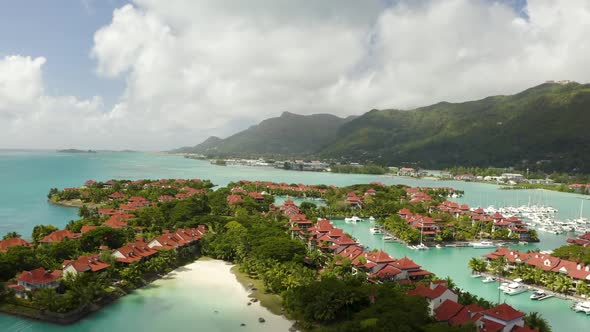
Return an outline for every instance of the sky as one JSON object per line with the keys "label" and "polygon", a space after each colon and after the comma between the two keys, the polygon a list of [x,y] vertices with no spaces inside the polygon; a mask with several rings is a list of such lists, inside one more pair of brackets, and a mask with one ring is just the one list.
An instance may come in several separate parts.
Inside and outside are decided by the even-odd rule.
{"label": "sky", "polygon": [[277,116],[286,111],[301,114],[330,113],[342,116],[361,114],[369,110],[390,108],[409,109],[442,101],[459,102],[500,94],[512,94],[550,80],[568,79],[583,83],[590,81],[590,1],[586,0],[276,0],[132,0],[77,0],[57,1],[5,0],[0,3],[0,148],[70,148],[161,150],[196,144],[211,135],[225,137],[269,117]]}

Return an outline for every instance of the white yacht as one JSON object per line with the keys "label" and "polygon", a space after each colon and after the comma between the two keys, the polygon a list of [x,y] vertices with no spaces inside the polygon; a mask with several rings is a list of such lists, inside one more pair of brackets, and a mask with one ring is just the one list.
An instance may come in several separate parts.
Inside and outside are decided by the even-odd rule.
{"label": "white yacht", "polygon": [[429,247],[422,243],[419,243],[421,244],[415,246],[417,250],[426,250],[430,249]]}
{"label": "white yacht", "polygon": [[376,222],[375,221],[375,219],[372,215],[370,218],[369,216],[369,221],[372,223]]}
{"label": "white yacht", "polygon": [[587,314],[590,314],[590,301],[586,301],[582,302],[579,302],[573,305],[572,308],[574,311],[579,312],[583,312]]}
{"label": "white yacht", "polygon": [[540,301],[548,298],[553,297],[553,295],[545,293],[545,291],[543,290],[536,290],[530,297],[531,300],[535,300]]}
{"label": "white yacht", "polygon": [[496,281],[496,278],[489,276],[483,279],[482,280],[483,283],[491,283]]}
{"label": "white yacht", "polygon": [[520,294],[527,291],[527,290],[526,286],[525,286],[519,282],[513,282],[509,284],[504,288],[504,293],[508,295],[515,295]]}
{"label": "white yacht", "polygon": [[371,233],[375,235],[379,234],[383,234],[383,232],[381,228],[379,227],[372,227],[369,229]]}
{"label": "white yacht", "polygon": [[346,218],[344,219],[346,223],[356,223],[362,221],[362,219],[357,216],[352,216],[354,217]]}
{"label": "white yacht", "polygon": [[395,240],[393,236],[387,235],[383,237],[383,240],[386,241],[393,241]]}
{"label": "white yacht", "polygon": [[471,243],[471,246],[475,249],[485,249],[494,248],[495,246],[493,242],[489,241],[482,241],[478,242],[475,242]]}

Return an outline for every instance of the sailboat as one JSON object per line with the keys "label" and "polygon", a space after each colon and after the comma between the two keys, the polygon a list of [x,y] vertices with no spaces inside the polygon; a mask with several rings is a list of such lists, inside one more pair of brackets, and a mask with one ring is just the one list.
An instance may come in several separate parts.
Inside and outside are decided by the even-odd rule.
{"label": "sailboat", "polygon": [[583,210],[584,200],[581,200],[580,213],[579,218],[572,220],[578,224],[582,224],[584,225],[590,223],[588,219],[584,217],[583,216]]}
{"label": "sailboat", "polygon": [[423,222],[422,225],[420,235],[420,244],[415,246],[415,249],[420,250],[427,250],[430,248],[424,244],[423,241]]}

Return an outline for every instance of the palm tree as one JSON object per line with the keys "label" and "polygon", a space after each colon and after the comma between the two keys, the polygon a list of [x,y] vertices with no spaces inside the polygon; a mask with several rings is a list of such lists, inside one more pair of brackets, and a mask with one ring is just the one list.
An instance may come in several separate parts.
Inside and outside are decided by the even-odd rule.
{"label": "palm tree", "polygon": [[486,270],[486,262],[482,259],[475,257],[474,257],[470,259],[468,263],[468,266],[473,272],[480,273]]}
{"label": "palm tree", "polygon": [[525,321],[525,325],[540,332],[552,332],[551,328],[546,319],[541,316],[538,312],[532,312],[528,314],[527,314],[524,319]]}
{"label": "palm tree", "polygon": [[576,294],[579,295],[587,295],[590,289],[585,281],[579,281],[576,286]]}

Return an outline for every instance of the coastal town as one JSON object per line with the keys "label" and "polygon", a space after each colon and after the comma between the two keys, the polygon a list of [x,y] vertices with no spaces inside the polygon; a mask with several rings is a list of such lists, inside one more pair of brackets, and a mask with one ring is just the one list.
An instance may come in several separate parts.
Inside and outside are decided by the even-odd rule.
{"label": "coastal town", "polygon": [[[413,322],[414,326],[429,324],[452,327],[471,326],[481,331],[535,331],[525,325],[526,314],[506,304],[494,304],[463,293],[448,281],[440,279],[408,257],[395,258],[380,249],[368,249],[329,220],[336,216],[356,214],[364,218],[370,214],[382,223],[383,230],[394,232],[390,222],[402,222],[410,244],[419,233],[422,244],[438,240],[453,243],[463,224],[474,230],[473,236],[482,236],[483,224],[490,224],[488,237],[499,232],[509,240],[522,240],[527,231],[518,220],[485,214],[479,209],[457,204],[445,198],[458,193],[453,188],[415,188],[404,186],[387,186],[379,182],[342,188],[334,186],[293,184],[258,181],[239,181],[213,191],[211,182],[197,179],[127,180],[87,181],[80,187],[51,190],[47,198],[55,204],[78,204],[81,218],[61,230],[49,225],[40,225],[34,229],[31,242],[11,232],[0,243],[0,259],[45,254],[54,255],[48,263],[15,263],[11,269],[0,271],[4,280],[3,303],[0,307],[3,312],[64,324],[73,322],[181,265],[189,263],[203,254],[239,263],[241,269],[254,279],[261,279],[267,291],[282,295],[287,316],[298,321],[299,328],[306,330],[317,324],[357,324],[353,321],[325,319],[294,304],[313,284],[340,283],[345,289],[349,283],[363,282],[362,290],[382,292],[381,287],[392,284],[400,286],[395,296],[422,298],[427,319]],[[272,238],[260,237],[257,251],[246,250],[244,234],[252,227],[277,234]],[[385,305],[379,297],[366,302],[365,297],[355,300],[360,310],[370,310],[372,306]],[[282,275],[290,275],[298,287],[285,286]],[[299,205],[287,197],[307,200]],[[280,205],[273,202],[280,197],[286,197]],[[334,308],[336,317],[345,308]],[[451,238],[439,237],[444,232],[451,234]],[[95,204],[96,208],[88,208],[86,204]]]}

